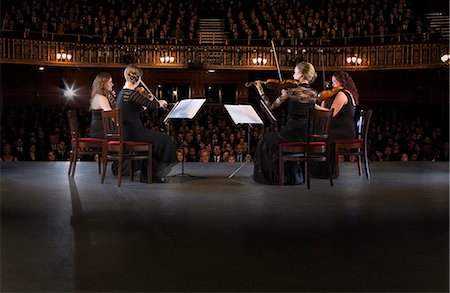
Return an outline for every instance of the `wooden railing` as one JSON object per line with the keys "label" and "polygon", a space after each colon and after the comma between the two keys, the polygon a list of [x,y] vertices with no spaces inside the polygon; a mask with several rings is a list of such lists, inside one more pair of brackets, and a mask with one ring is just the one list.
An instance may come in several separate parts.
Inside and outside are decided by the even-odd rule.
{"label": "wooden railing", "polygon": [[[277,67],[271,47],[217,45],[213,46],[173,45],[146,45],[124,44],[120,45],[100,44],[85,44],[81,43],[0,38],[0,63],[26,64],[87,67],[121,67],[130,62],[138,63],[142,68],[193,68],[243,70],[269,70]],[[292,66],[300,60],[305,60],[327,70],[372,70],[387,69],[428,68],[448,66],[440,61],[440,57],[449,52],[449,44],[439,43],[425,43],[421,44],[406,44],[375,46],[305,47],[285,47],[277,48],[278,59],[282,70],[291,70]],[[57,55],[63,52],[72,56],[71,60],[58,60]],[[361,58],[361,63],[347,63],[347,57]],[[166,56],[173,57],[173,62],[170,62]],[[253,63],[259,59],[261,65]]]}

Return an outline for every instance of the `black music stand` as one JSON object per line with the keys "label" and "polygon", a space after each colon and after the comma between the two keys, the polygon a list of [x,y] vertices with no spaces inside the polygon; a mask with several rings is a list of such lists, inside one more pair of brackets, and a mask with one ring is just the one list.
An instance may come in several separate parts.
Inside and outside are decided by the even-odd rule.
{"label": "black music stand", "polygon": [[[249,154],[251,149],[250,144],[250,138],[251,140],[250,130],[252,127],[252,125],[263,125],[263,122],[257,113],[254,109],[252,105],[224,105],[228,113],[236,125],[240,124],[242,125],[246,124],[248,127],[247,133],[248,135],[248,152]],[[235,171],[228,176],[229,180],[244,166],[250,161],[246,159]]]}
{"label": "black music stand", "polygon": [[[186,119],[190,120],[194,118],[194,117],[202,106],[205,103],[206,99],[186,99],[180,101],[176,103],[169,113],[165,118],[164,121],[167,127],[167,131],[169,135],[169,124],[170,120],[175,119]],[[183,150],[182,155],[183,153],[183,158],[181,164],[181,173],[170,176],[173,177],[178,177],[176,176],[186,177],[184,176],[201,178],[203,177],[194,176],[184,172],[185,155]]]}

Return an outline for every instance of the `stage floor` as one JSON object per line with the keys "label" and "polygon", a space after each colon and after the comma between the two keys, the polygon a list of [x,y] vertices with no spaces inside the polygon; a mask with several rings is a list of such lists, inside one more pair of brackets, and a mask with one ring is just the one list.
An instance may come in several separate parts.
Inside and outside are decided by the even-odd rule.
{"label": "stage floor", "polygon": [[[67,176],[68,162],[1,162],[1,292],[22,291],[30,292],[119,291],[339,291],[343,292],[390,291],[449,292],[449,162],[384,162],[371,164],[372,177],[370,181],[358,176],[355,164],[345,163],[341,168],[341,175],[332,188],[328,180],[312,179],[310,191],[304,186],[267,186],[254,183],[251,178],[253,164],[246,165],[231,180],[226,177],[241,165],[222,163],[187,163],[185,172],[205,178],[188,178],[174,177],[164,184],[147,184],[130,181],[130,177],[124,177],[120,188],[116,186],[116,178],[109,174],[102,186],[95,162],[77,163],[77,173],[73,179]],[[170,174],[181,172],[178,164]]]}

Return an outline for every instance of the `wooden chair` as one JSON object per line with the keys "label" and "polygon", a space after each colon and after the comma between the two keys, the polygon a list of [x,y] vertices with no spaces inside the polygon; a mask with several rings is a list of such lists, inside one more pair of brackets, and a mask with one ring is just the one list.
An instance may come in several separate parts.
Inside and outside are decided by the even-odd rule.
{"label": "wooden chair", "polygon": [[80,138],[79,136],[77,114],[75,110],[68,110],[67,113],[71,137],[70,161],[68,175],[73,177],[75,173],[78,155],[92,155],[99,154],[98,163],[99,175],[101,171],[101,161],[102,147],[105,139],[93,138]]}
{"label": "wooden chair", "polygon": [[[119,188],[121,186],[122,170],[122,163],[124,159],[132,160],[147,160],[148,165],[147,166],[148,183],[152,184],[152,143],[139,141],[125,141],[123,138],[123,134],[122,130],[123,128],[120,108],[109,111],[102,111],[102,119],[105,136],[102,157],[103,167],[101,183],[104,183],[108,160],[118,160],[118,173],[117,184]],[[131,180],[134,180],[133,164],[130,164],[130,172]]]}
{"label": "wooden chair", "polygon": [[307,188],[310,189],[310,162],[326,162],[330,184],[333,187],[333,182],[331,174],[331,169],[328,148],[328,141],[331,119],[333,115],[334,109],[327,111],[316,110],[310,107],[307,112],[307,117],[308,121],[307,126],[307,135],[306,142],[285,142],[279,144],[279,185],[283,185],[284,181],[284,162],[291,161],[304,162],[305,166],[305,174],[304,174],[307,184]]}
{"label": "wooden chair", "polygon": [[[368,137],[369,127],[372,115],[372,110],[370,109],[366,111],[361,110],[357,124],[357,138],[349,140],[336,140],[335,145],[336,160],[339,162],[338,159],[339,155],[356,155],[358,158],[358,167],[359,177],[362,173],[362,160],[365,167],[366,178],[370,180],[370,173],[368,155]],[[337,163],[337,167],[339,167],[339,163]]]}

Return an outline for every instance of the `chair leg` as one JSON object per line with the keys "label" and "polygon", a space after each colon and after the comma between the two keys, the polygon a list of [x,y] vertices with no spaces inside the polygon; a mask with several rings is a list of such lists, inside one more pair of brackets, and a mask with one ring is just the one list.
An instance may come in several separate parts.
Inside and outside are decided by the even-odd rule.
{"label": "chair leg", "polygon": [[119,157],[118,162],[119,160],[118,169],[119,167],[118,172],[118,179],[117,179],[118,181],[117,186],[119,187],[121,186],[122,172],[122,163],[123,159],[122,154],[119,154]]}
{"label": "chair leg", "polygon": [[148,184],[152,184],[152,149],[153,148],[149,147],[148,155],[147,170],[148,180]]}
{"label": "chair leg", "polygon": [[280,152],[278,161],[279,163],[279,180],[278,184],[281,185],[285,184],[284,183],[284,163],[282,155]]}
{"label": "chair leg", "polygon": [[331,165],[329,160],[325,161],[327,162],[326,164],[327,166],[329,179],[330,181],[330,185],[333,186],[334,186],[333,180],[332,177],[332,165]]}
{"label": "chair leg", "polygon": [[107,168],[107,152],[106,147],[102,152],[102,161],[103,169],[101,178],[101,182],[103,185],[105,177]]}
{"label": "chair leg", "polygon": [[75,147],[75,149],[73,153],[73,160],[72,175],[73,177],[75,174],[76,166],[78,154],[78,147]]}
{"label": "chair leg", "polygon": [[358,162],[357,160],[358,166],[358,171],[360,177],[362,174],[362,159],[361,157],[363,156],[359,155],[358,156]]}
{"label": "chair leg", "polygon": [[366,178],[370,180],[370,175],[369,162],[368,158],[367,153],[368,152],[364,151],[363,155],[364,165],[365,163],[365,168]]}
{"label": "chair leg", "polygon": [[71,174],[73,162],[74,153],[72,149],[72,151],[70,155],[70,161],[68,173],[68,176],[71,176]]}
{"label": "chair leg", "polygon": [[130,177],[131,181],[134,181],[134,174],[133,170],[134,160],[130,160],[130,169],[129,167]]}
{"label": "chair leg", "polygon": [[101,167],[102,159],[101,154],[98,154],[98,171],[100,175],[101,173]]}
{"label": "chair leg", "polygon": [[305,173],[307,185],[307,189],[310,189],[310,174],[311,176],[310,172],[310,168],[308,160],[308,158],[305,162]]}

